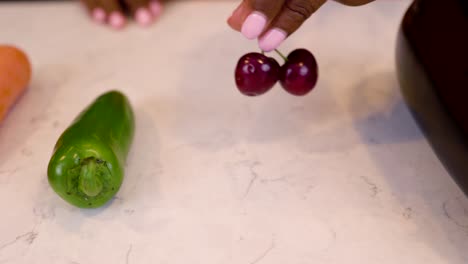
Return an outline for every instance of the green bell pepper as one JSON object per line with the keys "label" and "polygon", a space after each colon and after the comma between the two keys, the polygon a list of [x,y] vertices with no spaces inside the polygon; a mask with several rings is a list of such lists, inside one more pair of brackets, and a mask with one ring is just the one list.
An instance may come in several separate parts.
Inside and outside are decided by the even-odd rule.
{"label": "green bell pepper", "polygon": [[127,97],[119,91],[110,91],[100,96],[79,114],[68,128],[62,133],[54,147],[53,153],[48,165],[48,180],[51,187],[62,199],[75,206],[82,208],[96,208],[105,204],[114,197],[120,188],[124,177],[124,166],[133,140],[135,124],[133,110]]}

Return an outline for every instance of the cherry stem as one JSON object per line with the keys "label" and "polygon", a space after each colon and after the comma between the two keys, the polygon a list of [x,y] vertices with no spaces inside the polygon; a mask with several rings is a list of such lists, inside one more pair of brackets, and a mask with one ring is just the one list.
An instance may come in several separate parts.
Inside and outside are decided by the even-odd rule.
{"label": "cherry stem", "polygon": [[287,58],[279,51],[276,49],[274,49],[277,54],[286,62],[287,62]]}

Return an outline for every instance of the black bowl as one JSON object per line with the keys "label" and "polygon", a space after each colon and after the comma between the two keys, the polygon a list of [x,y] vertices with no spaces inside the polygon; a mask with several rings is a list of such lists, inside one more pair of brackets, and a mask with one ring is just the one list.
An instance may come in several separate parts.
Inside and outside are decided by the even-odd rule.
{"label": "black bowl", "polygon": [[446,169],[462,190],[468,196],[468,37],[468,0],[415,0],[404,16],[398,35],[397,49],[396,54],[397,72],[401,90],[407,104],[414,118],[425,135],[436,154]]}

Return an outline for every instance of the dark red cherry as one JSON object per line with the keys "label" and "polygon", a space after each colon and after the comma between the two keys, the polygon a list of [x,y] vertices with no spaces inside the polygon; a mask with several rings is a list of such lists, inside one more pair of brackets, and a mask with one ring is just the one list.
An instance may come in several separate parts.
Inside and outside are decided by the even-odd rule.
{"label": "dark red cherry", "polygon": [[288,55],[287,60],[280,70],[279,76],[279,80],[282,87],[289,93],[297,96],[301,96],[305,95],[311,91],[315,86],[317,82],[318,78],[318,68],[316,60],[312,53],[305,49],[296,49]]}
{"label": "dark red cherry", "polygon": [[265,93],[273,87],[278,80],[280,67],[278,63],[274,58],[268,57],[260,53],[253,52],[244,55],[239,59],[235,71],[235,81],[238,88],[241,93],[248,96],[257,96]]}
{"label": "dark red cherry", "polygon": [[287,60],[292,61],[301,61],[309,63],[315,63],[315,58],[312,53],[308,50],[303,48],[299,48],[294,50],[288,55]]}

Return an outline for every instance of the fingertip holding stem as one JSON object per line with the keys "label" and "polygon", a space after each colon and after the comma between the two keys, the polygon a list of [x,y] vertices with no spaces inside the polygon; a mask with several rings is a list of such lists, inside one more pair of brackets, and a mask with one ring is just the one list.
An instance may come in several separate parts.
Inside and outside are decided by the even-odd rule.
{"label": "fingertip holding stem", "polygon": [[266,16],[262,13],[257,11],[253,11],[255,12],[250,13],[245,20],[242,25],[241,32],[247,39],[254,39],[258,37],[263,31],[266,25],[267,21]]}
{"label": "fingertip holding stem", "polygon": [[260,49],[266,52],[269,52],[274,50],[278,48],[286,38],[287,35],[285,31],[282,30],[277,28],[273,28],[263,35],[258,41]]}
{"label": "fingertip holding stem", "polygon": [[120,29],[124,27],[125,23],[125,19],[123,15],[121,13],[117,12],[112,12],[109,17],[109,25],[114,28],[116,29]]}

